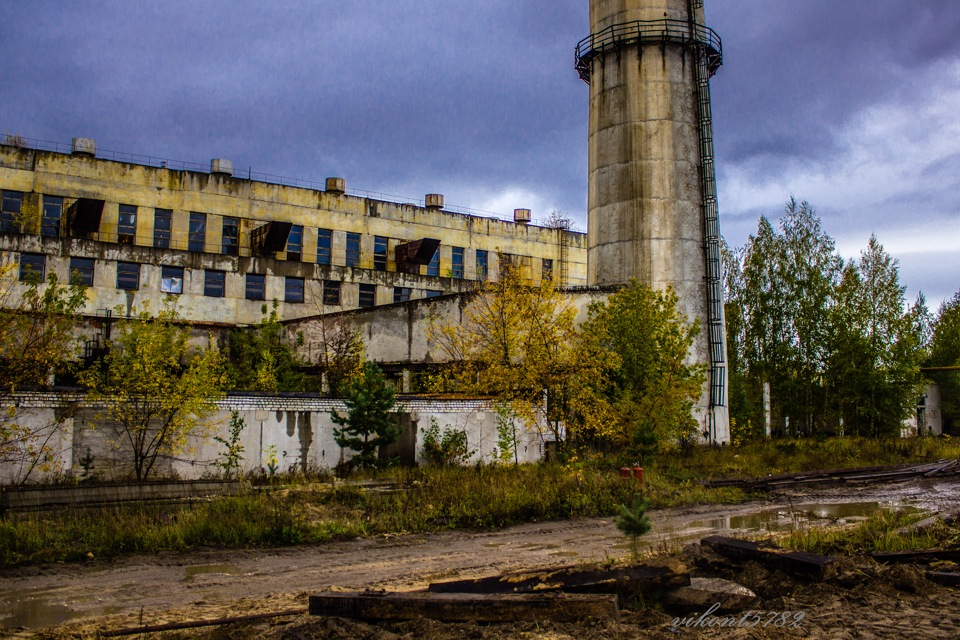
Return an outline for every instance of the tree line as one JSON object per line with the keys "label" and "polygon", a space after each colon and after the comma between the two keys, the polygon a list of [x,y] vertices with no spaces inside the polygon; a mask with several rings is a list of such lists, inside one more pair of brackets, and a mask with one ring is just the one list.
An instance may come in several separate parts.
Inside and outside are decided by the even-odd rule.
{"label": "tree line", "polygon": [[[857,259],[845,261],[836,250],[836,242],[824,230],[820,219],[809,202],[790,199],[776,228],[765,216],[743,247],[724,249],[726,316],[729,358],[730,404],[734,436],[745,439],[763,436],[767,418],[764,400],[764,385],[769,389],[769,422],[773,435],[835,435],[899,436],[904,420],[913,415],[926,384],[934,377],[920,372],[923,366],[960,364],[960,292],[934,315],[929,311],[922,292],[912,304],[906,300],[906,287],[900,283],[898,263],[873,235]],[[944,390],[943,414],[946,428],[957,429],[956,373],[937,377]]]}

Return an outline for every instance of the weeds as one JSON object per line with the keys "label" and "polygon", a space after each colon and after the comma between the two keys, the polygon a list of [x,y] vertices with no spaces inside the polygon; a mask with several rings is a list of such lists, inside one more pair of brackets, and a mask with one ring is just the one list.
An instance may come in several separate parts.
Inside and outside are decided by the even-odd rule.
{"label": "weeds", "polygon": [[798,550],[830,555],[855,555],[882,552],[952,547],[960,545],[960,527],[939,522],[918,532],[898,533],[899,529],[922,519],[924,515],[920,513],[885,509],[880,509],[855,527],[831,528],[807,528],[793,531],[781,542],[782,546]]}

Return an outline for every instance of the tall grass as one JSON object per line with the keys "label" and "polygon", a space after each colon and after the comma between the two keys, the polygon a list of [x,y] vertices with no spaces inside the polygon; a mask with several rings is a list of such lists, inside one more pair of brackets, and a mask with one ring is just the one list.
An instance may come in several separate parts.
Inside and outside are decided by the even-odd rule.
{"label": "tall grass", "polygon": [[923,518],[923,514],[905,511],[880,509],[863,522],[853,527],[833,528],[812,527],[793,531],[784,538],[780,545],[793,549],[828,555],[854,555],[890,551],[919,550],[960,546],[960,526],[944,524],[942,520],[919,531],[911,530],[900,533],[900,529]]}

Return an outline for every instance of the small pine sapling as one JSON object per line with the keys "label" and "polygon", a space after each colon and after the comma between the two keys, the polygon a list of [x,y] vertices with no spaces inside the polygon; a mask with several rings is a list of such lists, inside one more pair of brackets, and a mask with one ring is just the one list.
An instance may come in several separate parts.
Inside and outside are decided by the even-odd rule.
{"label": "small pine sapling", "polygon": [[639,538],[649,532],[652,526],[649,518],[646,514],[650,502],[642,496],[636,495],[630,506],[621,505],[621,514],[616,521],[616,527],[631,539],[631,548],[632,558],[636,561],[639,557]]}

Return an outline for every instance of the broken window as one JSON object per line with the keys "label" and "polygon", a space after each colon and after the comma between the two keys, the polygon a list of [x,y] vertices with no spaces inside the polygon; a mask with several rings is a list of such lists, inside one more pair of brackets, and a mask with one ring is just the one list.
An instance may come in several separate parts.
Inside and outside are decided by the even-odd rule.
{"label": "broken window", "polygon": [[482,281],[487,279],[488,269],[488,252],[485,250],[476,250],[476,279]]}
{"label": "broken window", "polygon": [[285,302],[294,303],[304,303],[304,278],[298,277],[285,277]]}
{"label": "broken window", "polygon": [[439,245],[433,255],[427,267],[427,271],[426,275],[431,276],[439,276],[439,266],[440,262],[439,249]]}
{"label": "broken window", "polygon": [[316,260],[318,264],[327,265],[331,264],[332,244],[332,230],[328,229],[318,229],[317,250],[317,255]]}
{"label": "broken window", "polygon": [[235,217],[224,217],[222,224],[222,254],[237,256],[239,251],[239,219]]}
{"label": "broken window", "polygon": [[161,281],[161,292],[173,294],[181,294],[183,290],[184,269],[182,267],[162,266]]}
{"label": "broken window", "polygon": [[190,214],[189,225],[188,250],[197,252],[201,252],[205,251],[206,224],[206,213],[201,213],[193,212]]}
{"label": "broken window", "polygon": [[221,298],[225,296],[225,272],[218,270],[205,270],[204,296],[211,297],[219,297]]}
{"label": "broken window", "polygon": [[134,244],[136,236],[137,214],[137,207],[132,205],[119,204],[118,231],[118,242],[125,244]]}
{"label": "broken window", "polygon": [[403,287],[394,287],[394,303],[398,303],[405,302],[410,300],[411,292],[411,288]]}
{"label": "broken window", "polygon": [[346,246],[345,265],[351,267],[355,267],[359,265],[361,252],[360,241],[360,234],[348,232],[346,235]]}
{"label": "broken window", "polygon": [[374,236],[374,269],[380,271],[387,271],[388,238],[380,236]]}
{"label": "broken window", "polygon": [[443,291],[441,290],[426,290],[425,295],[426,298],[432,298],[437,297],[443,295]]}
{"label": "broken window", "polygon": [[94,285],[94,270],[95,260],[90,258],[72,257],[70,261],[71,284],[78,283],[90,287]]}
{"label": "broken window", "polygon": [[251,300],[265,300],[265,275],[261,274],[247,274],[246,277],[245,298]]}
{"label": "broken window", "polygon": [[542,261],[542,271],[541,275],[542,279],[547,280],[553,279],[553,260],[544,258]]}
{"label": "broken window", "polygon": [[56,196],[45,196],[43,198],[43,206],[41,224],[41,236],[46,237],[59,237],[63,206],[63,198]]}
{"label": "broken window", "polygon": [[325,280],[323,284],[323,305],[338,306],[341,304],[341,282],[337,281]]}
{"label": "broken window", "polygon": [[20,232],[19,221],[21,212],[23,196],[22,192],[4,190],[0,199],[0,232]]}
{"label": "broken window", "polygon": [[19,280],[22,282],[43,282],[45,278],[45,256],[41,254],[23,253],[20,256],[20,261]]}
{"label": "broken window", "polygon": [[301,260],[302,250],[303,225],[292,225],[287,239],[286,248],[287,259],[297,261]]}
{"label": "broken window", "polygon": [[168,209],[159,209],[155,209],[154,228],[154,247],[166,249],[170,246],[172,219],[172,211]]}
{"label": "broken window", "polygon": [[372,284],[362,283],[359,286],[359,292],[358,307],[374,307],[376,304],[376,285]]}
{"label": "broken window", "polygon": [[140,267],[139,263],[117,262],[117,280],[116,288],[118,289],[135,291],[139,289]]}
{"label": "broken window", "polygon": [[464,253],[465,251],[463,247],[452,247],[452,263],[451,274],[453,278],[463,279],[464,275]]}

